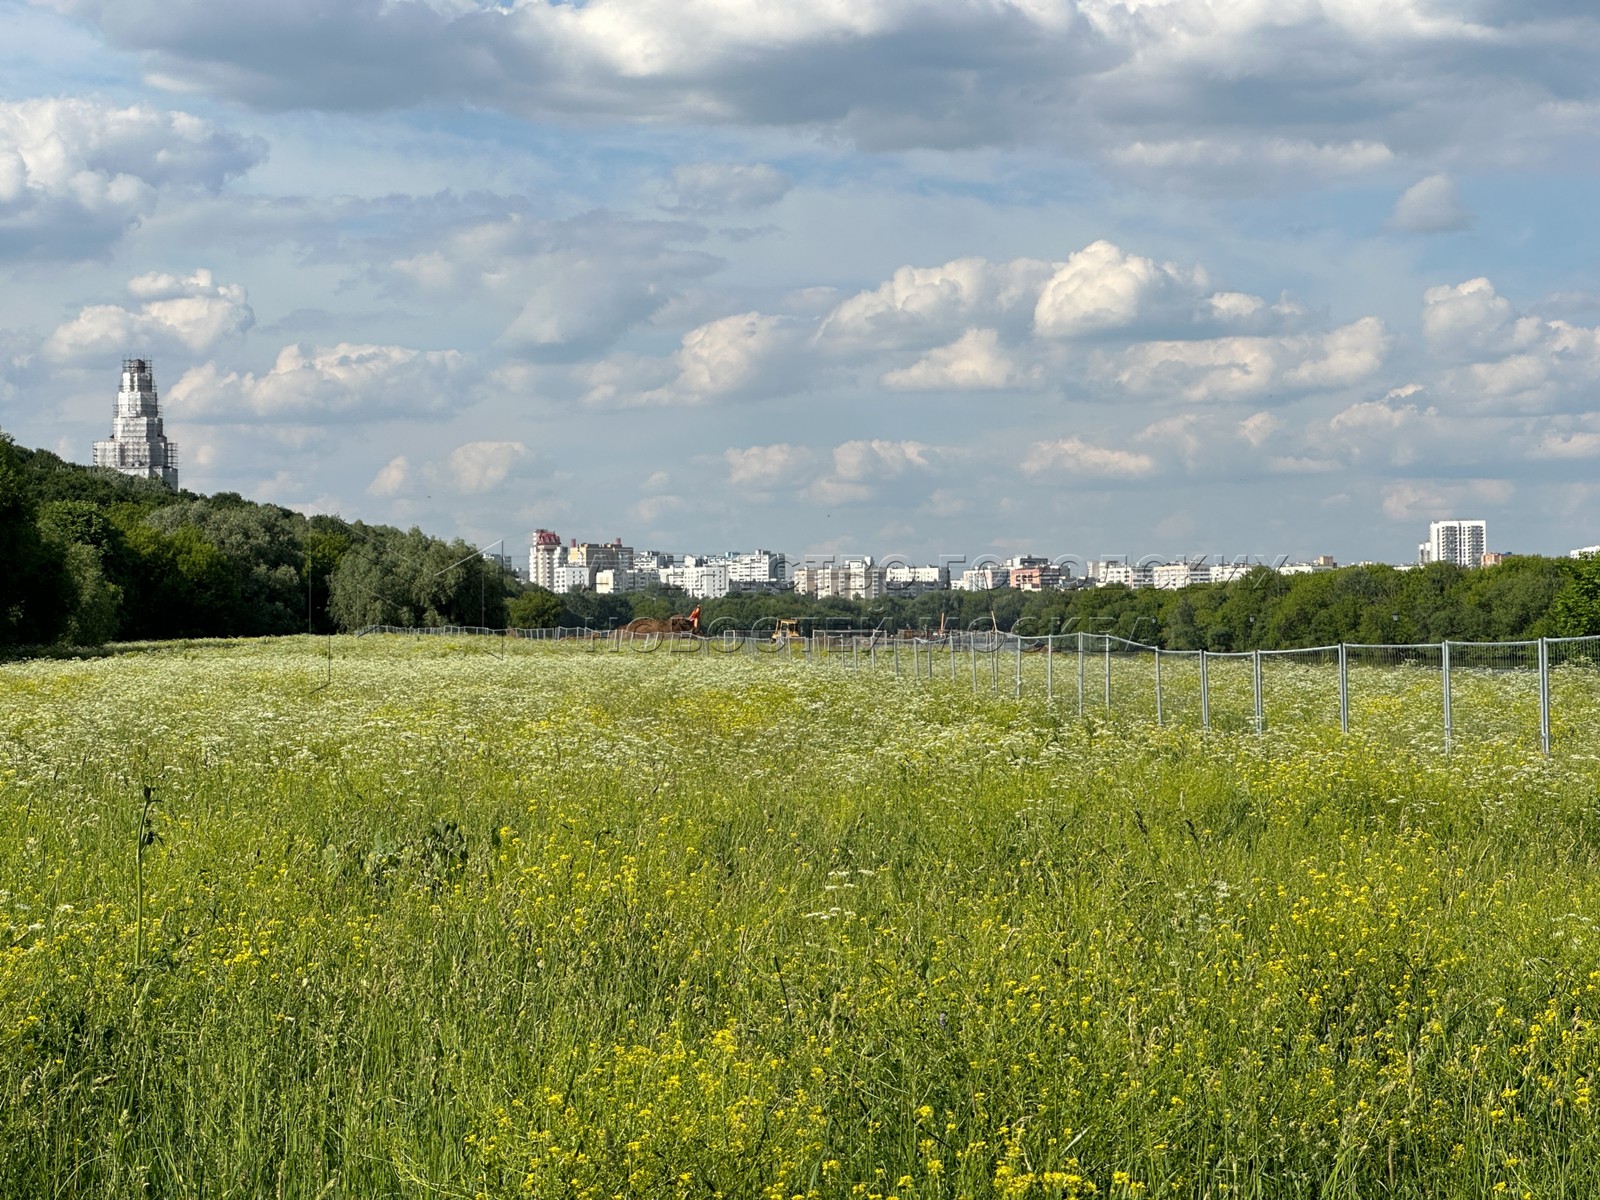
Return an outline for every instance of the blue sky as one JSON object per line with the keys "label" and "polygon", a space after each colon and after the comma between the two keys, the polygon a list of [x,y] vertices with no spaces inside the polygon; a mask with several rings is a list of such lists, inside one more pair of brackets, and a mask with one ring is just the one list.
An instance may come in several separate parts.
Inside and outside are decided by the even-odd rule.
{"label": "blue sky", "polygon": [[186,486],[510,545],[522,554],[532,529],[674,550],[774,547],[798,553],[1312,556],[1403,561],[1437,517],[1484,517],[1494,548],[1553,553],[1600,541],[1600,236],[1593,219],[1600,197],[1600,20],[1586,4],[1386,0],[851,0],[598,0],[585,4],[355,0],[337,5],[0,0],[0,429],[81,462],[107,429],[121,353],[151,354]]}

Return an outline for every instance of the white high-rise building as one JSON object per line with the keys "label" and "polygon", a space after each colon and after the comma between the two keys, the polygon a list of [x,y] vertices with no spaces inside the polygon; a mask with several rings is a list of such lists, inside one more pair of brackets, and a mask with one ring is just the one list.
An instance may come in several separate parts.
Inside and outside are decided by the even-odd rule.
{"label": "white high-rise building", "polygon": [[590,568],[584,565],[563,564],[554,567],[549,590],[559,593],[568,593],[583,590],[590,587],[593,581],[593,573]]}
{"label": "white high-rise building", "polygon": [[972,591],[988,591],[1006,588],[1010,586],[1011,571],[1008,567],[996,565],[985,567],[979,567],[966,570],[954,586],[955,590]]}
{"label": "white high-rise building", "polygon": [[785,553],[759,549],[752,553],[734,553],[727,556],[731,590],[753,592],[769,592],[785,590],[790,584],[789,565]]}
{"label": "white high-rise building", "polygon": [[112,435],[109,439],[94,442],[92,465],[110,468],[130,476],[159,479],[175,491],[178,487],[177,447],[165,437],[150,360],[141,358],[123,359],[121,382],[115,405]]}
{"label": "white high-rise building", "polygon": [[831,560],[797,566],[792,575],[794,591],[798,594],[815,596],[819,598],[836,597],[859,600],[881,598],[886,592],[886,569],[867,556],[853,556],[836,563]]}
{"label": "white high-rise building", "polygon": [[658,574],[661,585],[679,588],[697,598],[715,598],[727,595],[730,589],[729,563],[724,560],[713,560],[688,556],[693,560],[680,565],[658,568]]}
{"label": "white high-rise building", "polygon": [[1253,569],[1266,564],[1249,562],[1245,560],[1220,561],[1209,566],[1209,583],[1229,583],[1244,579]]}
{"label": "white high-rise building", "polygon": [[1430,523],[1429,540],[1418,546],[1418,563],[1424,565],[1437,562],[1448,562],[1464,567],[1479,567],[1486,548],[1486,521],[1452,519]]}
{"label": "white high-rise building", "polygon": [[846,598],[860,600],[878,599],[885,594],[886,569],[869,556],[846,558],[841,566],[843,594]]}
{"label": "white high-rise building", "polygon": [[567,554],[559,536],[550,530],[538,529],[530,549],[529,582],[550,591],[567,590],[556,586],[556,569],[567,565]]}
{"label": "white high-rise building", "polygon": [[931,566],[915,567],[908,565],[897,565],[885,567],[884,586],[890,595],[911,596],[949,589],[951,585],[950,572],[947,566]]}
{"label": "white high-rise building", "polygon": [[1212,566],[1202,560],[1180,560],[1176,562],[1153,564],[1151,568],[1151,584],[1157,589],[1174,590],[1203,583],[1213,582]]}
{"label": "white high-rise building", "polygon": [[596,572],[594,580],[594,590],[599,594],[617,594],[640,591],[660,583],[659,570],[637,567],[631,569],[619,567],[602,569]]}
{"label": "white high-rise building", "polygon": [[1097,586],[1119,585],[1135,588],[1154,586],[1154,566],[1146,562],[1131,563],[1122,557],[1117,559],[1091,560],[1085,564],[1085,578]]}
{"label": "white high-rise building", "polygon": [[596,589],[599,572],[612,570],[631,571],[634,566],[634,551],[617,540],[610,543],[580,543],[574,538],[565,546],[557,534],[547,529],[537,529],[531,546],[528,578],[530,583],[555,592],[564,592],[582,589]]}

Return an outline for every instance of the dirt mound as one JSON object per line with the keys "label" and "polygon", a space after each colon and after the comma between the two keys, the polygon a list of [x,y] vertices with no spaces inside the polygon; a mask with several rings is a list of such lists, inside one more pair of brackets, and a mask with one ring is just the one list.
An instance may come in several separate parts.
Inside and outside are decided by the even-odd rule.
{"label": "dirt mound", "polygon": [[693,632],[693,620],[687,616],[675,615],[665,619],[649,618],[638,618],[621,627],[617,632],[624,637],[654,635],[686,634]]}

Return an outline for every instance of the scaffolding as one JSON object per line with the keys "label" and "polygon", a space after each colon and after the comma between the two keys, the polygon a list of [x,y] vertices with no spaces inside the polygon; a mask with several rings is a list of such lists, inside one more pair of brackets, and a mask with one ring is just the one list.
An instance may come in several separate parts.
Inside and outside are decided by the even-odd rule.
{"label": "scaffolding", "polygon": [[121,383],[115,403],[111,438],[94,442],[92,464],[134,477],[158,479],[175,491],[178,487],[178,448],[165,437],[158,396],[153,380],[153,362],[145,357],[125,357],[122,361]]}

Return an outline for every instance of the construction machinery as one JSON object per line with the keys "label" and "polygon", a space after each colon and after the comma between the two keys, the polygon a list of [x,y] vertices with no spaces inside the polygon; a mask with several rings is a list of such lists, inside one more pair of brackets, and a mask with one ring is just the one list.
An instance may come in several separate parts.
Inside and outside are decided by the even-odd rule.
{"label": "construction machinery", "polygon": [[772,641],[779,645],[785,645],[792,641],[803,641],[805,635],[801,632],[799,619],[791,618],[778,619],[772,635]]}

